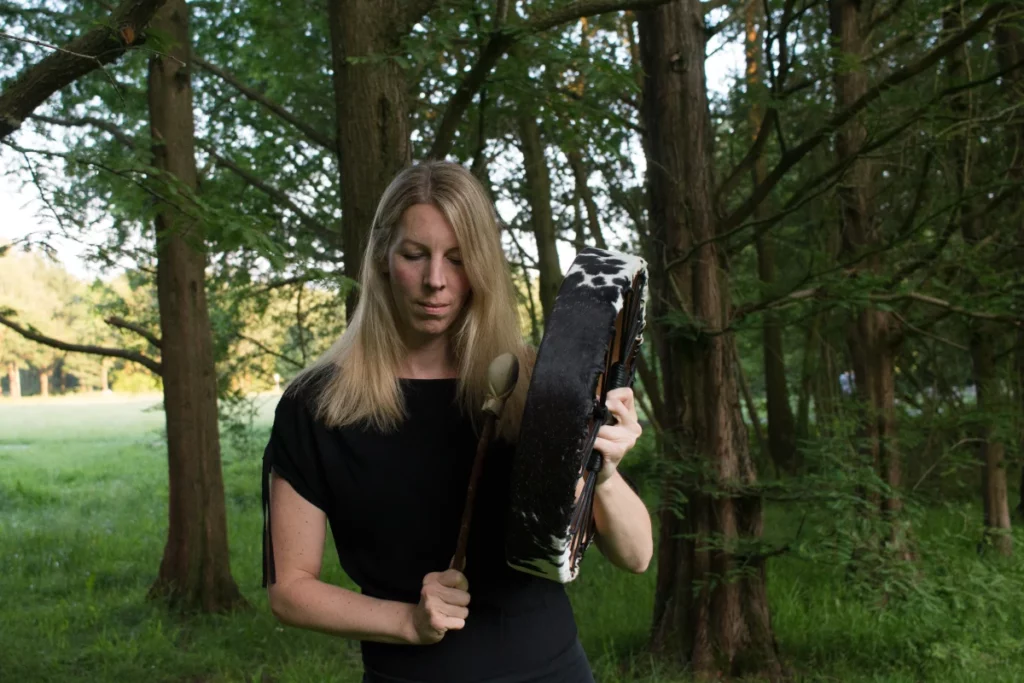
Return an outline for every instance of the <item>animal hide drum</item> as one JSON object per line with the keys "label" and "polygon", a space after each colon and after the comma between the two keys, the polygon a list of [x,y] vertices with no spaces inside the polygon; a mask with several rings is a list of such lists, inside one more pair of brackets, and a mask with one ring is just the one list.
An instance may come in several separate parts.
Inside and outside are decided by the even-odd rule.
{"label": "animal hide drum", "polygon": [[647,263],[639,257],[588,247],[577,255],[559,290],[541,342],[526,399],[519,439],[512,467],[509,510],[507,514],[506,559],[511,568],[567,584],[577,577],[582,557],[595,536],[592,507],[597,472],[601,469],[601,454],[592,449],[598,428],[609,420],[605,399],[609,390],[633,384],[635,359],[643,340],[647,291]]}

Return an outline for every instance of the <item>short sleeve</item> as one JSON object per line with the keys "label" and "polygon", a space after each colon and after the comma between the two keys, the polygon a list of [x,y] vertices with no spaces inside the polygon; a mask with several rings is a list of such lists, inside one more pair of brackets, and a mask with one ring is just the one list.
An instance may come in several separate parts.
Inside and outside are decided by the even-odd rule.
{"label": "short sleeve", "polygon": [[303,397],[286,393],[280,400],[275,411],[275,417],[269,440],[264,452],[264,460],[268,469],[287,481],[304,499],[322,510],[327,511],[327,492],[322,468],[319,461],[316,445],[317,427]]}
{"label": "short sleeve", "polygon": [[298,494],[318,508],[326,512],[328,508],[328,498],[326,482],[319,460],[316,445],[318,428],[303,396],[286,391],[278,403],[270,436],[263,455],[262,490],[264,524],[263,537],[263,587],[276,581],[274,562],[270,512],[270,476],[272,472],[289,483]]}

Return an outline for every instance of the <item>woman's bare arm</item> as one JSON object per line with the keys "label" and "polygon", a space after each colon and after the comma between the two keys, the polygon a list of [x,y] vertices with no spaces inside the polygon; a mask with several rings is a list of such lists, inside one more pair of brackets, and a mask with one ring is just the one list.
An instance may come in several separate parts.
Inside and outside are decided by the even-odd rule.
{"label": "woman's bare arm", "polygon": [[454,570],[428,574],[424,579],[419,604],[378,599],[320,581],[326,530],[326,514],[298,494],[287,481],[272,474],[270,504],[276,582],[267,586],[271,611],[282,623],[352,639],[401,644],[426,644],[438,642],[448,630],[464,628],[469,600],[468,585],[464,575]]}
{"label": "woman's bare arm", "polygon": [[594,500],[594,513],[598,534],[595,541],[602,553],[616,566],[637,573],[643,573],[648,567],[653,555],[653,538],[651,517],[643,501],[626,482],[618,471],[618,466],[627,452],[633,448],[642,431],[638,421],[632,389],[625,386],[608,392],[607,408],[615,418],[615,424],[601,426],[594,447],[605,456],[602,468],[598,475]]}
{"label": "woman's bare arm", "polygon": [[326,534],[326,514],[299,495],[287,481],[272,474],[271,483],[270,510],[276,582],[267,586],[272,613],[285,624],[354,639],[394,643],[411,643],[415,641],[412,613],[415,605],[372,598],[319,580]]}
{"label": "woman's bare arm", "polygon": [[601,552],[615,565],[623,569],[637,573],[645,572],[653,555],[652,521],[645,504],[622,477],[620,473],[616,472],[597,486],[595,492],[594,511],[597,534],[595,542]]}

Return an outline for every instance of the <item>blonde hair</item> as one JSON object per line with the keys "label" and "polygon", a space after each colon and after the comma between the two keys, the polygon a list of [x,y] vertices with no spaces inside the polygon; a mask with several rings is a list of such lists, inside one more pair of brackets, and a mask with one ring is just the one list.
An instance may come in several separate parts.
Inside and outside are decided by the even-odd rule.
{"label": "blonde hair", "polygon": [[345,333],[311,366],[299,374],[288,390],[319,380],[316,389],[316,416],[331,428],[364,423],[384,432],[394,430],[405,416],[398,373],[405,351],[396,323],[391,291],[384,273],[388,251],[396,239],[405,211],[416,204],[428,204],[438,209],[453,228],[460,250],[471,293],[463,310],[448,332],[458,370],[458,404],[476,421],[487,392],[486,370],[496,356],[509,351],[520,359],[520,374],[516,389],[506,403],[497,432],[508,440],[516,439],[535,355],[522,338],[512,277],[500,241],[500,231],[493,205],[477,179],[461,165],[442,161],[428,161],[404,169],[391,182],[378,203],[361,265],[359,302]]}

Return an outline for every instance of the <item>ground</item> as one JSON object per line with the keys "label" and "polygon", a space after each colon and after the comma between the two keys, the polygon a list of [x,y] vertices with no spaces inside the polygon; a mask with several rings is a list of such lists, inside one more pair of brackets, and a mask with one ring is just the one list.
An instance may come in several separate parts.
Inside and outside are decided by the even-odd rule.
{"label": "ground", "polygon": [[[255,423],[246,440],[226,439],[224,467],[233,574],[253,610],[233,615],[183,620],[167,615],[143,598],[159,567],[166,526],[167,473],[159,395],[0,400],[0,644],[0,680],[21,682],[304,681],[354,683],[360,679],[357,644],[278,625],[269,612],[261,582],[260,455],[277,396],[258,396]],[[1020,600],[1023,573],[1015,560],[998,566],[974,554],[973,526],[976,513],[969,505],[932,509],[919,529],[926,554],[930,548],[953,549],[954,553],[923,560],[923,588],[884,608],[848,586],[840,573],[807,550],[771,559],[769,584],[774,622],[782,654],[801,681],[992,682],[1024,680],[1024,601]],[[653,664],[641,653],[650,620],[656,566],[640,577],[615,571],[594,551],[587,556],[581,578],[570,587],[583,641],[599,681],[663,682],[688,680]],[[769,509],[768,524],[782,540],[799,525],[795,513]],[[328,547],[325,581],[346,583]],[[813,524],[805,525],[802,540],[813,541]]]}

